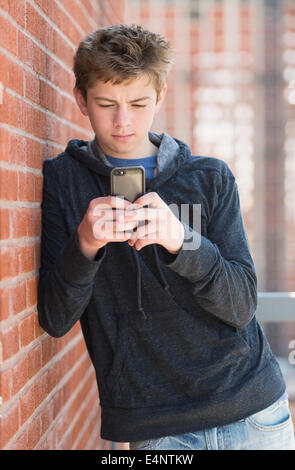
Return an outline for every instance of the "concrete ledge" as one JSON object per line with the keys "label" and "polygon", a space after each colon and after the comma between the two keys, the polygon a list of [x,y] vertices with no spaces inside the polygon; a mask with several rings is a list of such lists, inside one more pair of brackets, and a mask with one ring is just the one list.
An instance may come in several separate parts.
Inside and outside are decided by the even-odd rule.
{"label": "concrete ledge", "polygon": [[258,295],[258,304],[256,312],[257,319],[262,322],[278,322],[295,321],[295,292],[260,292]]}

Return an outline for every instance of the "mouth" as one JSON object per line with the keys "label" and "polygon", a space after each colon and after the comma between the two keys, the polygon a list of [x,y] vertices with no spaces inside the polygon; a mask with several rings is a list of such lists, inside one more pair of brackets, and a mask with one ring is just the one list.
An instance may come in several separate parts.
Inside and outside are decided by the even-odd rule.
{"label": "mouth", "polygon": [[113,138],[118,141],[125,142],[123,141],[127,141],[135,134],[128,134],[124,135],[112,135]]}

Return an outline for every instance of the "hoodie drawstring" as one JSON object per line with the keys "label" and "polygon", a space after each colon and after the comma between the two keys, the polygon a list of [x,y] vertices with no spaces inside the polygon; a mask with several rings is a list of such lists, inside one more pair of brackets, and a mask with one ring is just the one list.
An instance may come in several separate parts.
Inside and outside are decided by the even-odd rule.
{"label": "hoodie drawstring", "polygon": [[[142,298],[141,291],[142,293],[141,276],[141,270],[138,252],[134,246],[130,247],[132,248],[137,268],[137,296],[138,308],[138,312],[142,314],[144,319],[147,319],[147,316],[142,305]],[[158,270],[160,275],[163,282],[165,291],[173,298],[174,296],[170,291],[170,287],[161,268],[158,254],[156,244],[152,244],[153,248],[157,267]]]}
{"label": "hoodie drawstring", "polygon": [[156,244],[152,244],[153,248],[158,271],[164,284],[164,288],[167,293],[173,298],[174,298],[174,294],[172,294],[170,290],[170,286],[167,281],[161,267],[157,249]]}
{"label": "hoodie drawstring", "polygon": [[135,260],[137,268],[137,294],[138,312],[142,315],[144,319],[148,319],[147,318],[146,314],[142,306],[141,287],[141,270],[138,253],[137,252],[135,247],[133,245],[132,247],[133,253]]}
{"label": "hoodie drawstring", "polygon": [[[142,299],[141,270],[138,252],[134,246],[132,246],[133,253],[136,264],[137,270],[137,295],[138,311],[143,317],[146,321],[147,316],[142,305]],[[170,287],[166,279],[161,267],[159,258],[157,250],[156,244],[152,244],[155,257],[157,268],[163,282],[165,291],[173,298],[175,296],[170,292]],[[106,197],[106,194],[99,179],[97,179],[99,189],[102,195]],[[107,244],[104,248],[107,249]]]}

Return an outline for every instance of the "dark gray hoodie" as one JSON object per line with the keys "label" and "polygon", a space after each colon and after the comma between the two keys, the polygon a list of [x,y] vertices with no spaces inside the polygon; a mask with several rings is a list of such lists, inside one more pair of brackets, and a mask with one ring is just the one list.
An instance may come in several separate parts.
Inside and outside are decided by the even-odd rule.
{"label": "dark gray hoodie", "polygon": [[[160,245],[149,245],[138,252],[126,242],[109,243],[98,252],[94,260],[87,259],[80,250],[77,229],[92,199],[110,194],[109,178],[111,167],[94,141],[70,140],[64,153],[44,162],[41,262],[38,296],[39,321],[44,330],[56,338],[68,332],[76,322],[80,321],[86,344],[96,372],[102,411],[101,437],[108,440],[128,442],[190,432],[235,422],[267,407],[283,394],[285,386],[279,367],[255,316],[257,300],[257,280],[241,215],[237,188],[234,176],[223,161],[210,157],[192,156],[186,144],[165,134],[149,133],[150,140],[159,148],[155,176],[148,182],[147,191],[155,191],[169,205],[189,208],[184,221],[186,240],[178,255],[171,255]],[[196,205],[201,208],[200,230],[196,231],[193,221],[193,210]]]}

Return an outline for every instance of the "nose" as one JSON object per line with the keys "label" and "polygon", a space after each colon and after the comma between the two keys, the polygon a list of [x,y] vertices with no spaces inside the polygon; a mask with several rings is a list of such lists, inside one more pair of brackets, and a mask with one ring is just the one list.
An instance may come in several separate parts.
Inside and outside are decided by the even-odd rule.
{"label": "nose", "polygon": [[125,128],[131,125],[131,118],[128,109],[118,107],[114,116],[114,126],[117,128]]}

